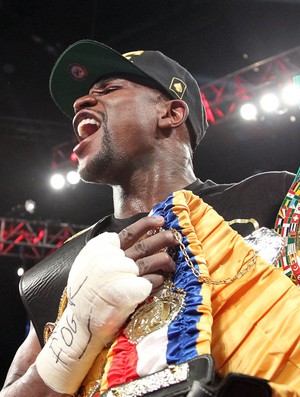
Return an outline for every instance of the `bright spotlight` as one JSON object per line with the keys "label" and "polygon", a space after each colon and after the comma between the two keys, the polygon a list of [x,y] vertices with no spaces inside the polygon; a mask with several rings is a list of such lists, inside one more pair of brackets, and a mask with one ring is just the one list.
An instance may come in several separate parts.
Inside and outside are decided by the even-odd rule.
{"label": "bright spotlight", "polygon": [[273,93],[269,93],[262,96],[260,102],[262,109],[266,112],[273,112],[277,110],[279,106],[279,101],[278,97],[274,94]]}
{"label": "bright spotlight", "polygon": [[79,176],[78,172],[77,172],[73,170],[71,171],[69,171],[66,176],[68,182],[73,185],[78,184],[80,180],[80,176]]}
{"label": "bright spotlight", "polygon": [[284,101],[287,105],[297,105],[299,102],[300,104],[300,89],[299,87],[292,84],[289,84],[282,88],[282,97]]}
{"label": "bright spotlight", "polygon": [[50,183],[53,189],[59,190],[63,188],[64,187],[66,182],[64,176],[61,174],[55,174],[51,176]]}
{"label": "bright spotlight", "polygon": [[30,200],[26,200],[24,205],[25,209],[28,213],[33,214],[35,212],[36,208],[37,207],[35,202],[33,200],[29,199]]}
{"label": "bright spotlight", "polygon": [[20,267],[22,268],[18,268],[17,273],[17,274],[20,278],[24,273],[24,268]]}
{"label": "bright spotlight", "polygon": [[255,120],[257,115],[257,109],[255,105],[251,103],[246,103],[242,105],[240,109],[240,113],[241,117],[245,120]]}

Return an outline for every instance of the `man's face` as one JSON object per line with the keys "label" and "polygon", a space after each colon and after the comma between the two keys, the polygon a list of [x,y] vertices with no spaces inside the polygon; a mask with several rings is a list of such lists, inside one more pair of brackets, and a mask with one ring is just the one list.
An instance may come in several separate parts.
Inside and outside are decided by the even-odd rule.
{"label": "man's face", "polygon": [[74,107],[76,115],[73,120],[74,131],[79,140],[79,144],[74,148],[74,152],[78,158],[79,165],[78,169],[82,179],[88,182],[118,184],[125,178],[129,177],[135,172],[149,166],[153,160],[152,149],[155,142],[154,136],[157,130],[157,108],[158,98],[162,96],[159,91],[121,78],[111,78],[97,82],[90,90],[88,95],[80,98],[75,102]]}

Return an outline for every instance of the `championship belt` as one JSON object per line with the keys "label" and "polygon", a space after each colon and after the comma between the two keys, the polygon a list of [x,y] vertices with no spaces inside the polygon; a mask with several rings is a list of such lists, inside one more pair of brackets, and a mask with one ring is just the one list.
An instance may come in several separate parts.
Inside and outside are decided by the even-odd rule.
{"label": "championship belt", "polygon": [[277,267],[282,269],[283,273],[291,279],[296,285],[300,285],[300,211],[300,168],[285,198],[284,199],[277,216],[275,224],[275,229],[278,234],[284,238],[284,251],[277,263]]}
{"label": "championship belt", "polygon": [[[91,371],[84,382],[77,396],[97,396],[122,384],[136,380],[139,384],[128,384],[126,394],[122,388],[120,395],[130,395],[134,396],[139,387],[146,392],[153,391],[165,386],[184,381],[181,376],[183,368],[189,368],[184,363],[188,362],[201,356],[210,355],[212,314],[210,297],[211,291],[211,285],[207,282],[199,282],[200,273],[205,280],[209,280],[209,274],[201,246],[189,217],[189,206],[186,202],[187,198],[197,198],[193,205],[197,205],[199,199],[190,192],[180,191],[169,196],[167,200],[155,206],[149,215],[162,215],[165,220],[164,230],[172,230],[179,242],[181,248],[172,250],[168,253],[173,256],[177,266],[174,275],[166,275],[166,281],[161,292],[149,298],[139,306],[131,316],[111,346],[99,355]],[[148,234],[158,233],[162,230],[152,230]],[[147,375],[158,374],[149,379]],[[96,384],[90,379],[97,379]]]}
{"label": "championship belt", "polygon": [[[297,288],[272,265],[263,258],[260,253],[235,232],[221,216],[192,192],[182,190],[173,193],[163,202],[156,205],[149,215],[162,215],[165,220],[164,229],[172,230],[179,244],[172,253],[178,267],[172,276],[166,275],[166,282],[162,291],[158,294],[150,297],[136,309],[113,342],[99,354],[75,396],[80,397],[117,396],[143,396],[183,382],[189,382],[190,363],[213,355],[218,373],[225,379],[232,371],[275,381],[280,373],[281,381],[288,382],[293,371],[292,379],[300,379],[300,362],[285,372],[283,366],[297,348],[300,316],[295,316],[291,322],[288,306],[290,301],[289,294],[294,294],[293,288]],[[300,295],[294,307],[300,307]],[[280,337],[280,333],[285,333],[284,341]],[[258,243],[255,236],[251,245]],[[150,233],[159,233],[158,229]],[[186,395],[186,393],[169,395]],[[279,314],[282,322],[278,321]]]}

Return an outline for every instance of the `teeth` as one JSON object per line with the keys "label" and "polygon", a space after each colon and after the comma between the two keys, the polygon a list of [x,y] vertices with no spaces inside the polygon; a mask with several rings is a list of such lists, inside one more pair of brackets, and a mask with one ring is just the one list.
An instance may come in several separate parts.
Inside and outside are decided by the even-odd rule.
{"label": "teeth", "polygon": [[95,132],[100,128],[100,123],[99,123],[95,120],[91,118],[87,118],[82,120],[81,120],[77,127],[78,135],[82,138],[84,139],[91,135]]}

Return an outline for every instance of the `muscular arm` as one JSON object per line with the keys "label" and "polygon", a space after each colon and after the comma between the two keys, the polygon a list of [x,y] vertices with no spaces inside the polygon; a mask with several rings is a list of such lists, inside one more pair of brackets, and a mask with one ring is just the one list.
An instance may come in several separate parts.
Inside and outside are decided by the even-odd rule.
{"label": "muscular arm", "polygon": [[41,349],[36,333],[32,325],[31,325],[29,334],[23,343],[19,348],[13,360],[6,378],[2,391],[0,391],[0,397],[17,397],[26,395],[32,397],[37,397],[41,396],[48,397],[66,397],[69,395],[57,393],[50,389],[43,381],[38,374],[35,365],[35,360]]}

